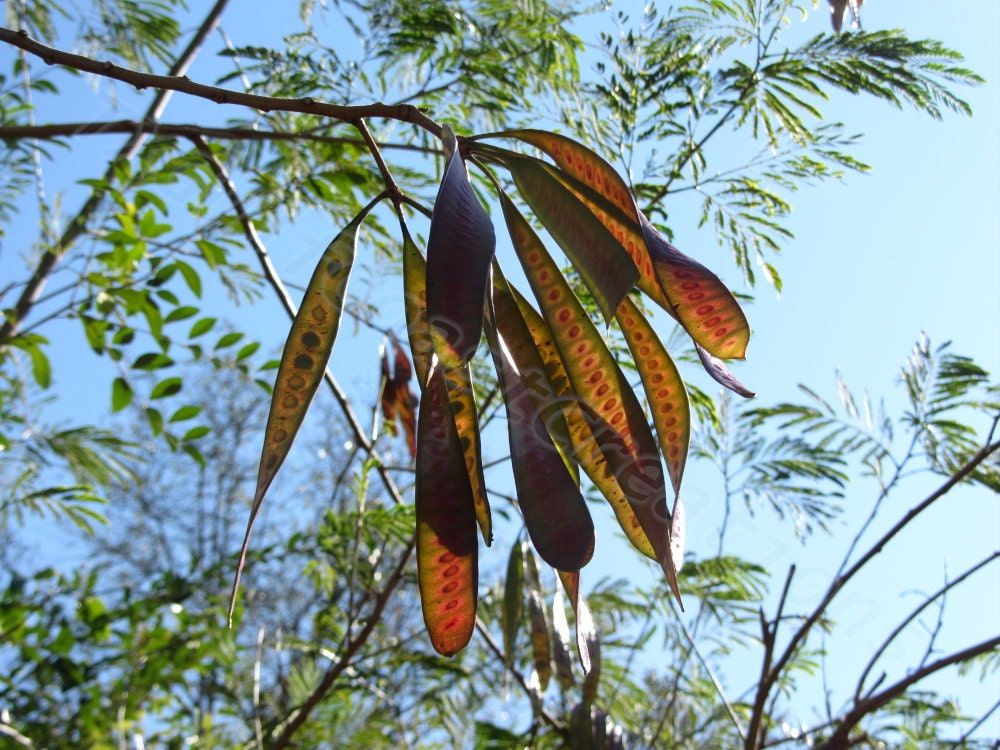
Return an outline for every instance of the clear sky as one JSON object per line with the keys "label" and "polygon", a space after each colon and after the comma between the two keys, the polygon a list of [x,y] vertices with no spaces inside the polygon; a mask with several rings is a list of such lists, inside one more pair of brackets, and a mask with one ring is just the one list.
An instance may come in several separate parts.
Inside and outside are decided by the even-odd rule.
{"label": "clear sky", "polygon": [[[740,378],[758,393],[762,405],[795,398],[794,386],[804,382],[832,400],[836,399],[835,370],[860,392],[890,396],[890,406],[900,407],[897,370],[922,330],[937,344],[951,339],[956,353],[969,355],[996,376],[1000,373],[1000,27],[1000,4],[993,0],[913,1],[869,0],[862,9],[865,29],[904,28],[911,37],[938,39],[967,56],[967,66],[987,79],[986,85],[958,92],[973,106],[974,117],[947,115],[941,122],[875,101],[834,95],[829,115],[866,135],[856,156],[874,167],[869,175],[849,175],[845,183],[806,187],[793,197],[795,211],[788,224],[795,234],[776,263],[786,285],[780,299],[763,286],[748,313],[754,330],[748,361],[735,367]],[[906,591],[936,589],[945,574],[965,568],[967,551],[1000,547],[1000,518],[995,497],[965,494],[913,530],[897,556],[885,556],[879,577],[853,595],[843,614],[845,638],[863,646],[878,643],[885,631],[872,624],[916,602]],[[808,581],[824,579],[836,568],[857,518],[855,506],[832,538],[814,537],[805,549],[793,540],[789,526],[777,528],[768,512],[743,521],[738,543],[741,552],[767,565],[778,580],[790,562],[798,562],[803,589],[792,604],[808,607]],[[57,340],[55,380],[77,417],[100,419],[106,381],[80,377],[79,361],[90,361],[86,352]],[[705,555],[712,549],[719,516],[710,506],[719,491],[712,474],[695,469],[685,482],[691,550]],[[302,279],[309,272],[307,259],[320,251],[336,230],[322,223],[264,238],[280,269]],[[372,340],[355,345],[343,338],[335,349],[332,369],[355,394],[370,400],[376,362]],[[712,235],[677,217],[675,242],[739,288],[739,275]],[[121,140],[105,137],[81,141],[65,186],[53,175],[50,190],[66,189],[71,180],[96,175]],[[993,572],[977,601],[955,601],[960,617],[1000,626],[997,593],[1000,576]],[[267,301],[255,312],[227,312],[260,321],[264,347],[277,348],[286,328],[276,303]],[[54,109],[40,114],[39,121],[129,117],[141,111],[130,95],[123,95],[121,111]],[[223,25],[236,44],[257,42],[261,16],[232,10]],[[24,250],[34,228],[29,224],[15,228],[0,246],[0,274]],[[176,96],[166,120],[189,121],[188,112],[211,112],[216,122],[227,116],[212,105],[186,106]],[[601,534],[592,577],[612,571],[617,555],[604,548],[611,534]],[[919,500],[934,483],[907,485],[892,513],[899,513]],[[795,34],[811,35],[826,26],[825,2]],[[189,73],[196,80],[214,81],[209,56]],[[708,380],[691,368],[687,372],[701,387],[710,388]],[[76,210],[79,192],[65,198],[66,213]],[[865,508],[873,494],[848,497]],[[0,48],[0,60],[8,60],[13,51]],[[358,362],[371,363],[371,372],[358,370]],[[220,47],[214,36],[207,49]]]}

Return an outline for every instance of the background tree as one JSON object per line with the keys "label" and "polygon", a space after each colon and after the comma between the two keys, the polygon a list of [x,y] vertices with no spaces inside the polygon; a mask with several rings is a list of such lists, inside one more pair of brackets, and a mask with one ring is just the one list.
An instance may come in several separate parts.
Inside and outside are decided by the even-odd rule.
{"label": "background tree", "polygon": [[[721,468],[728,520],[736,497],[765,502],[795,519],[800,534],[830,524],[854,474],[853,457],[878,481],[871,519],[919,462],[944,479],[873,546],[859,534],[827,591],[805,614],[784,611],[795,577],[789,573],[771,617],[754,614],[768,584],[765,568],[730,553],[725,521],[715,550],[696,550],[679,576],[689,613],[679,618],[658,579],[590,584],[585,602],[565,593],[519,540],[520,521],[508,491],[489,483],[505,544],[482,591],[477,639],[456,661],[434,655],[422,629],[411,557],[414,517],[405,494],[413,480],[404,438],[387,436],[379,414],[378,359],[371,355],[371,379],[355,398],[326,378],[345,419],[314,465],[269,526],[281,531],[255,543],[251,583],[234,637],[220,627],[220,585],[231,578],[234,517],[260,438],[244,441],[264,415],[251,416],[255,377],[270,388],[272,360],[260,367],[250,314],[227,330],[221,294],[252,301],[266,291],[291,306],[282,277],[309,270],[329,236],[275,264],[265,248],[321,214],[340,229],[386,187],[397,205],[431,206],[440,178],[440,122],[467,133],[522,126],[559,128],[593,145],[622,168],[643,210],[666,231],[667,197],[692,192],[749,285],[758,273],[781,288],[773,253],[788,240],[789,191],[861,167],[843,126],[816,122],[829,89],[863,92],[940,116],[945,109],[968,110],[949,86],[977,80],[945,46],[892,32],[825,35],[783,46],[789,2],[702,3],[666,16],[612,17],[619,29],[586,54],[578,35],[590,10],[557,5],[342,3],[320,12],[303,5],[302,27],[286,40],[229,40],[207,77],[156,79],[144,70],[183,76],[227,8],[219,1],[205,19],[184,19],[171,4],[116,2],[83,14],[75,29],[46,3],[10,4],[3,39],[14,51],[3,91],[7,217],[37,201],[41,229],[33,252],[5,286],[3,470],[13,477],[3,516],[9,536],[20,535],[22,513],[46,509],[86,524],[102,496],[114,500],[112,535],[94,544],[106,566],[72,576],[12,568],[3,611],[5,737],[40,746],[99,744],[136,736],[168,746],[195,735],[205,744],[419,746],[727,746],[931,742],[974,746],[978,716],[966,721],[941,696],[914,691],[952,663],[995,671],[996,633],[971,634],[962,648],[938,655],[936,628],[907,673],[871,679],[875,663],[898,636],[889,632],[852,696],[827,698],[825,719],[802,729],[791,681],[823,668],[823,637],[834,599],[907,524],[963,481],[996,492],[995,404],[980,366],[921,341],[903,373],[910,408],[900,419],[878,418],[842,385],[843,415],[811,391],[812,404],[743,408],[689,385],[698,427],[695,453]],[[136,441],[93,426],[51,427],[52,357],[69,329],[105,362],[111,410],[140,419]],[[361,244],[371,249],[345,308],[357,331],[403,336],[398,277],[381,283],[406,251],[389,212],[376,210],[363,225]],[[67,97],[66,79],[43,73],[32,56],[157,90],[139,119],[36,124],[48,98]],[[65,220],[47,195],[46,141],[128,132],[78,213]],[[732,648],[759,637],[764,662],[747,695],[733,695],[722,665]],[[487,466],[504,458],[488,427],[501,402],[489,368],[475,368]],[[167,122],[165,86],[243,108],[192,107],[190,117]],[[900,625],[919,626],[922,614],[996,559],[988,550],[977,564],[929,595]],[[82,52],[97,45],[123,68],[93,63],[49,45],[57,33],[75,32]],[[645,676],[644,662],[654,641],[671,656]],[[584,671],[571,665],[567,619],[575,625]],[[340,29],[334,47],[322,45],[321,23]],[[311,592],[286,582],[302,569]],[[902,430],[910,439],[900,451],[890,439]],[[428,226],[407,213],[419,240]],[[370,406],[374,430],[356,415]],[[532,623],[531,646],[517,623]],[[104,588],[130,580],[122,595]],[[513,159],[481,148],[481,158]],[[202,87],[212,77],[231,89]]]}

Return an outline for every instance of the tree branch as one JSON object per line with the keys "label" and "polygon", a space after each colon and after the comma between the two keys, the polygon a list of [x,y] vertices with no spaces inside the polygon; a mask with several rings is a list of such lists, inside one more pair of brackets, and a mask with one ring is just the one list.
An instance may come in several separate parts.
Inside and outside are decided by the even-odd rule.
{"label": "tree branch", "polygon": [[346,122],[354,122],[364,118],[378,118],[396,120],[416,125],[439,137],[442,127],[423,113],[418,107],[411,105],[391,105],[380,103],[365,105],[340,105],[324,103],[310,97],[298,98],[280,98],[251,94],[195,82],[177,73],[162,75],[143,73],[119,66],[107,61],[102,61],[50,47],[30,38],[26,32],[16,32],[0,26],[0,40],[37,56],[49,64],[61,65],[130,84],[140,89],[147,88],[161,90],[161,95],[167,92],[180,92],[221,104],[234,104],[256,109],[263,112],[278,111],[296,112],[332,118]]}
{"label": "tree branch", "polygon": [[855,692],[855,701],[860,700],[865,681],[875,664],[891,643],[902,631],[913,620],[928,606],[933,602],[943,596],[950,590],[956,587],[969,577],[985,566],[1000,558],[1000,550],[983,559],[956,578],[948,582],[933,594],[929,596],[922,602],[905,618],[898,625],[886,638],[876,650],[864,669],[858,681]]}
{"label": "tree branch", "polygon": [[[296,133],[235,127],[229,128],[216,128],[190,124],[171,124],[146,121],[121,120],[117,121],[66,123],[38,125],[0,125],[0,139],[14,140],[21,139],[53,139],[65,136],[94,135],[141,132],[158,136],[176,136],[190,138],[198,135],[219,140],[289,141],[306,141],[320,143],[356,145],[362,147],[368,146],[363,139],[320,135],[308,132]],[[378,144],[381,149],[402,150],[432,154],[440,153],[441,150],[415,144],[399,143]]]}
{"label": "tree branch", "polygon": [[[870,547],[866,553],[847,571],[835,579],[821,601],[793,635],[789,643],[779,659],[767,673],[762,675],[759,693],[769,693],[774,684],[812,628],[821,617],[836,596],[853,577],[917,516],[974,472],[979,465],[1000,449],[1000,441],[988,443],[953,474],[936,490],[913,508],[898,522]],[[992,440],[993,430],[987,438]]]}
{"label": "tree branch", "polygon": [[371,612],[364,625],[355,638],[348,641],[340,657],[329,666],[318,685],[289,720],[280,727],[280,734],[267,746],[272,750],[281,750],[291,745],[294,734],[307,720],[311,713],[327,694],[337,679],[350,665],[351,660],[365,644],[380,621],[383,611],[392,593],[401,582],[415,544],[414,536],[404,549],[400,559],[383,589],[376,598]]}
{"label": "tree branch", "polygon": [[[536,690],[533,690],[521,672],[515,668],[504,666],[513,677],[538,710],[539,716],[557,732],[565,740],[569,740],[569,732],[566,726],[545,709],[540,700]],[[485,624],[477,616],[476,623],[476,629],[487,644],[488,648],[501,663],[506,665],[506,661],[502,650]]]}
{"label": "tree branch", "polygon": [[851,730],[867,715],[883,707],[892,700],[901,695],[914,684],[928,676],[947,667],[963,662],[990,651],[1000,646],[1000,635],[969,647],[959,652],[955,652],[911,673],[883,691],[855,703],[854,707],[842,718],[841,722],[831,737],[821,746],[818,750],[839,750],[850,746],[849,737]]}
{"label": "tree branch", "polygon": [[[103,189],[95,188],[55,245],[46,250],[13,309],[12,314],[0,326],[0,354],[4,351],[12,338],[18,334],[22,322],[37,301],[48,278],[68,249],[85,231],[87,223],[100,206],[104,196]],[[170,69],[167,76],[155,76],[169,80],[187,80],[182,77],[195,59],[205,39],[217,25],[228,0],[217,0],[185,49]],[[32,39],[23,31],[15,32],[0,26],[0,41],[5,41],[29,53],[37,55],[49,62],[64,62],[71,58],[88,59],[81,56],[53,50]],[[114,166],[120,159],[128,160],[135,157],[147,133],[136,130],[110,162],[104,176],[106,183],[114,180]],[[143,118],[144,123],[153,123],[161,116],[171,95],[171,91],[165,88],[158,92]],[[40,51],[50,51],[62,59],[50,61]]]}

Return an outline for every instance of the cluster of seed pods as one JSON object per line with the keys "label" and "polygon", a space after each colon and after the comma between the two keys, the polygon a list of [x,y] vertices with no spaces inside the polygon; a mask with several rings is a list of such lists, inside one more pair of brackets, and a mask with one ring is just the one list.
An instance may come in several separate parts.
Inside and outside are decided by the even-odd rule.
{"label": "cluster of seed pods", "polygon": [[[492,524],[484,477],[470,361],[485,338],[505,404],[517,501],[529,540],[540,558],[558,571],[577,609],[579,572],[595,552],[594,526],[579,486],[582,471],[610,504],[627,538],[639,551],[657,561],[678,600],[677,572],[683,561],[683,512],[679,496],[692,423],[685,385],[669,353],[633,295],[638,290],[673,317],[691,337],[708,372],[727,387],[749,396],[721,360],[744,357],[750,329],[737,301],[716,275],[668,243],[639,211],[624,181],[602,157],[567,137],[538,130],[517,130],[461,141],[446,127],[442,139],[448,157],[431,218],[426,259],[402,224],[404,286],[410,355],[421,393],[414,427],[403,426],[416,440],[416,557],[424,619],[433,648],[447,656],[461,650],[472,636],[476,617],[479,534],[491,544]],[[249,529],[322,378],[336,333],[360,224],[371,204],[331,244],[317,266],[285,345],[272,400]],[[607,325],[615,323],[635,361],[649,416],[598,327],[540,237],[493,173],[505,169],[522,201],[567,256]],[[494,184],[507,231],[534,301],[510,284],[497,261],[494,225],[469,180],[468,164],[475,163]],[[517,139],[542,151],[551,161],[487,144],[493,138]],[[410,396],[397,403],[383,394],[385,414],[412,415]],[[392,382],[386,361],[384,382]],[[668,508],[667,486],[675,498]],[[401,348],[394,342],[398,368]]]}

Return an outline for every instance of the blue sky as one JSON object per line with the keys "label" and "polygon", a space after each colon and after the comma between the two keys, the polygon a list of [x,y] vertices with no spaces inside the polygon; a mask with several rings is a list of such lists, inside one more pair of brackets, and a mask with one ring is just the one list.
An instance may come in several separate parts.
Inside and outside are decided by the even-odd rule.
{"label": "blue sky", "polygon": [[[788,225],[795,235],[776,262],[785,284],[781,298],[762,286],[748,312],[754,331],[747,362],[736,366],[738,376],[758,393],[762,404],[796,398],[795,385],[804,382],[833,401],[836,370],[859,392],[888,396],[890,406],[899,407],[898,368],[922,330],[936,344],[952,339],[954,352],[971,356],[996,376],[1000,367],[1000,3],[968,0],[944,4],[925,0],[902,3],[871,0],[862,9],[866,30],[903,27],[912,38],[935,38],[966,55],[967,66],[988,79],[985,85],[959,92],[974,108],[973,118],[949,115],[940,121],[870,100],[835,94],[827,111],[866,136],[855,155],[874,167],[869,175],[850,174],[844,183],[807,187],[792,197],[795,209]],[[1000,516],[995,498],[963,492],[910,532],[896,553],[879,562],[879,575],[852,593],[842,614],[847,643],[841,664],[848,665],[885,634],[878,622],[915,603],[908,590],[937,588],[945,572],[962,570],[972,553],[1000,547]],[[809,606],[808,582],[825,580],[837,565],[858,518],[856,511],[870,501],[871,492],[863,489],[848,499],[855,505],[832,537],[815,536],[803,547],[766,512],[740,522],[737,549],[767,565],[779,581],[789,562],[797,562],[805,591],[796,589],[794,605]],[[55,377],[75,417],[102,419],[106,384],[98,364],[92,377],[80,377],[78,363],[91,358],[68,339],[59,341]],[[708,553],[718,526],[718,483],[710,472],[694,469],[685,483],[692,551]],[[322,250],[336,229],[315,222],[265,239],[280,269],[300,281],[310,272],[308,259]],[[355,344],[343,337],[335,349],[332,368],[352,392],[370,400],[376,361],[371,337]],[[673,211],[676,244],[740,288],[739,275],[712,235]],[[82,140],[63,185],[49,166],[50,191],[66,190],[65,211],[73,211],[80,196],[70,186],[73,179],[94,175],[120,142],[118,137]],[[142,107],[124,90],[118,112],[89,99],[71,114],[64,105],[40,114],[40,121],[92,118],[118,119],[140,113]],[[956,598],[957,619],[1000,624],[996,591],[1000,578],[994,570],[975,602]],[[253,314],[229,309],[225,314],[259,319],[265,348],[279,346],[286,321],[274,301],[265,301]],[[195,112],[220,120],[229,114],[210,104],[187,105],[176,96],[165,119],[188,122]],[[609,529],[602,529],[591,578],[610,573],[618,567]],[[31,238],[29,221],[3,241],[0,270],[12,263]],[[233,11],[223,25],[237,44],[254,42],[262,19],[256,14],[244,28]],[[910,482],[886,518],[914,504],[934,483]],[[794,34],[811,35],[827,24],[824,4]],[[209,55],[190,74],[194,79],[213,80]],[[382,285],[372,300],[390,304],[392,289]],[[690,367],[690,378],[707,389],[710,382]],[[0,59],[8,59],[12,51],[0,48]],[[208,52],[220,47],[213,36]]]}

